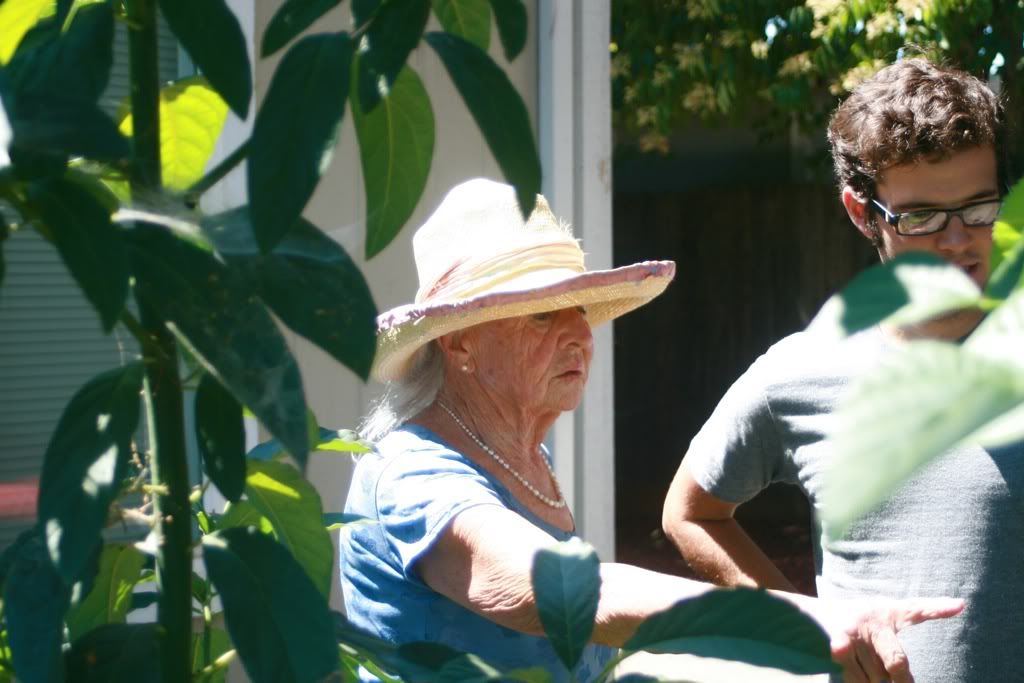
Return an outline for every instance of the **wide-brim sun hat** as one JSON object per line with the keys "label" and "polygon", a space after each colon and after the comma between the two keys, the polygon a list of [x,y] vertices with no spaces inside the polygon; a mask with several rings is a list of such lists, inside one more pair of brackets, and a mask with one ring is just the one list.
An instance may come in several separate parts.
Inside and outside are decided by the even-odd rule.
{"label": "wide-brim sun hat", "polygon": [[580,306],[585,307],[588,323],[593,328],[643,305],[662,293],[674,277],[675,265],[673,261],[648,261],[608,270],[586,271],[583,251],[569,229],[554,216],[546,200],[540,194],[528,220],[523,220],[513,187],[487,179],[472,179],[453,188],[412,239],[419,284],[414,303],[396,307],[378,316],[377,350],[372,373],[380,381],[401,380],[409,370],[417,351],[435,338],[485,322]]}

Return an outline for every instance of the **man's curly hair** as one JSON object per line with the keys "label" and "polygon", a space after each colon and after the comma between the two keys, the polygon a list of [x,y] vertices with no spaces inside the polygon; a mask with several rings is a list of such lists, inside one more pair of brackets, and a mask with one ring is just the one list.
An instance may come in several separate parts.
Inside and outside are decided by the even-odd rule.
{"label": "man's curly hair", "polygon": [[1009,180],[1007,131],[1003,106],[998,97],[979,79],[963,71],[934,64],[923,58],[913,58],[900,61],[883,69],[857,87],[832,115],[828,129],[828,135],[839,189],[849,185],[861,198],[874,196],[878,175],[887,168],[923,160],[936,161],[947,159],[954,153],[982,145],[992,145],[996,155],[1000,187],[1006,187]]}

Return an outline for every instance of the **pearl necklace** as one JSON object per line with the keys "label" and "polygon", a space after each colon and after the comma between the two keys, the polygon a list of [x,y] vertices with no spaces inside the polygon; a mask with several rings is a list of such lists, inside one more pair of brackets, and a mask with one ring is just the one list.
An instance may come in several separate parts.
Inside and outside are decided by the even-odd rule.
{"label": "pearl necklace", "polygon": [[538,499],[545,504],[556,509],[560,509],[566,507],[566,502],[562,494],[553,470],[547,459],[541,454],[541,458],[549,472],[557,494],[557,499],[553,499],[543,494],[524,477],[518,472],[504,459],[488,446],[446,405],[439,401],[437,403],[454,421],[483,451],[489,455]]}

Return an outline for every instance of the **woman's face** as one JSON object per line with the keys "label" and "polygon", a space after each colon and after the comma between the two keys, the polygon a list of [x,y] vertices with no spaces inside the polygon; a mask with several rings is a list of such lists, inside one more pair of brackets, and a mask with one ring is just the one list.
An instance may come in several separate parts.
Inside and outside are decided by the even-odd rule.
{"label": "woman's face", "polygon": [[463,332],[463,341],[470,353],[478,382],[495,394],[515,401],[514,405],[540,416],[574,409],[582,398],[593,353],[593,338],[582,306],[480,324]]}

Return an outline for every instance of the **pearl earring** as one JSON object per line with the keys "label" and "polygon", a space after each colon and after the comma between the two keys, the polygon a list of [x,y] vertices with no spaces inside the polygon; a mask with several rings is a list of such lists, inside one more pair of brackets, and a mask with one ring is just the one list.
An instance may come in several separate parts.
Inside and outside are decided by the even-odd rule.
{"label": "pearl earring", "polygon": [[461,367],[461,371],[464,372],[469,372],[469,368],[468,364],[463,364]]}

